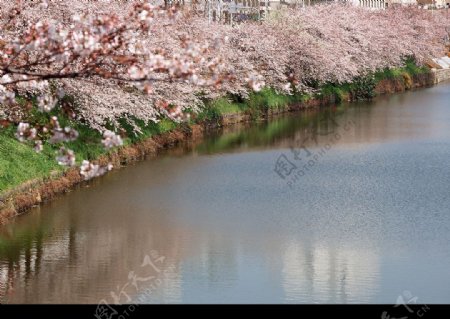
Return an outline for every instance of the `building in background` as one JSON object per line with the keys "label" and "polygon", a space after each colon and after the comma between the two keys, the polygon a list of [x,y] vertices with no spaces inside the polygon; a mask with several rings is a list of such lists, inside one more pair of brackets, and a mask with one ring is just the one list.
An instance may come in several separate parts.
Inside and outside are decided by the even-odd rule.
{"label": "building in background", "polygon": [[418,4],[425,7],[429,7],[444,8],[448,6],[446,5],[450,5],[450,1],[448,0],[417,0]]}
{"label": "building in background", "polygon": [[358,6],[374,9],[383,9],[396,6],[419,6],[426,9],[442,9],[450,6],[450,0],[205,0],[200,11],[204,11],[210,21],[219,21],[227,23],[238,22],[245,20],[264,20],[269,12],[286,8],[298,8],[315,5],[320,3],[343,2],[349,3]]}
{"label": "building in background", "polygon": [[387,7],[387,1],[385,0],[351,0],[352,3],[356,5],[365,7],[382,9]]}

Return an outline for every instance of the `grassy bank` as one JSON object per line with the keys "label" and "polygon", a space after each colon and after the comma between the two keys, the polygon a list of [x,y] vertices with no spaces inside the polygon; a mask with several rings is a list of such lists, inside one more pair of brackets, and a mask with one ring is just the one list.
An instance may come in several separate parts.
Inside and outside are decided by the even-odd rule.
{"label": "grassy bank", "polygon": [[[124,147],[135,144],[174,130],[183,126],[188,131],[192,125],[199,124],[204,126],[226,124],[224,119],[237,114],[245,114],[248,119],[255,119],[274,113],[347,101],[370,99],[379,94],[410,89],[416,86],[422,86],[429,85],[429,69],[418,67],[413,62],[407,62],[403,68],[383,70],[364,78],[357,78],[352,83],[338,84],[329,83],[316,87],[316,93],[308,93],[296,92],[292,95],[279,94],[271,88],[266,88],[259,92],[253,93],[245,100],[237,96],[230,95],[214,101],[205,101],[205,109],[199,114],[192,114],[189,123],[178,124],[167,119],[163,119],[158,123],[146,123],[136,120],[141,130],[141,134],[136,134],[131,126],[125,120],[121,121],[121,129],[125,136],[124,141]],[[64,169],[55,162],[55,154],[62,144],[51,145],[45,143],[44,151],[38,154],[33,151],[31,144],[22,144],[14,138],[15,128],[10,127],[0,130],[0,194],[15,188],[27,181],[47,178],[54,174],[61,173]],[[74,127],[80,134],[76,141],[63,144],[76,152],[78,164],[82,159],[95,160],[102,156],[107,154],[101,145],[101,136],[99,132],[78,121],[70,119],[66,116],[55,113],[45,114],[38,112],[34,106],[26,121],[35,125],[47,123],[50,116],[58,115],[61,125]],[[20,103],[28,103],[24,98]]]}

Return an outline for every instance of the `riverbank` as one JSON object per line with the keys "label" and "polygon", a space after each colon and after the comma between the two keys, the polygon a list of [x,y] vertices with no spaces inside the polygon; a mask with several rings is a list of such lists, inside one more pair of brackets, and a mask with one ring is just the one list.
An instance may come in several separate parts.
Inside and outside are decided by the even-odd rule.
{"label": "riverbank", "polygon": [[450,80],[450,68],[448,69],[435,69],[433,70],[435,82],[437,84],[441,82],[447,81]]}
{"label": "riverbank", "polygon": [[[448,302],[448,292],[450,255],[444,253],[450,241],[448,179],[450,167],[445,164],[450,155],[450,81],[437,86],[381,96],[371,101],[362,101],[274,116],[267,120],[242,123],[212,130],[201,140],[183,143],[164,151],[155,158],[138,162],[116,171],[31,210],[0,229],[0,301],[10,304],[68,304],[95,303],[106,298],[107,304],[115,303],[110,293],[127,284],[130,271],[143,276],[151,276],[151,267],[141,267],[145,256],[150,255],[162,273],[168,268],[168,276],[140,283],[138,292],[131,283],[125,290],[134,303],[315,303],[389,303],[404,290],[406,279],[414,294],[428,302]],[[283,155],[296,166],[284,180],[276,171],[278,159]],[[316,162],[302,177],[298,173],[310,159]],[[425,272],[432,274],[431,282],[416,275]],[[313,154],[308,158],[304,151],[296,152],[303,146]],[[298,176],[292,189],[286,183]],[[344,127],[349,122],[356,123],[348,131]],[[155,260],[164,255],[164,264]]]}
{"label": "riverbank", "polygon": [[[341,85],[330,84],[322,86],[316,94],[299,94],[289,95],[277,94],[274,90],[268,89],[250,95],[249,99],[243,100],[232,96],[209,102],[203,112],[197,115],[193,114],[192,119],[187,123],[179,124],[165,120],[156,125],[142,126],[142,134],[135,136],[130,132],[131,128],[124,126],[123,128],[127,133],[126,145],[118,149],[105,153],[95,146],[100,138],[99,134],[82,127],[77,128],[81,133],[76,145],[70,145],[77,153],[100,164],[112,163],[115,168],[156,155],[162,150],[170,147],[182,141],[201,139],[211,127],[231,125],[235,123],[270,117],[276,114],[336,104],[342,101],[352,101],[372,98],[378,95],[399,92],[416,88],[430,86],[435,83],[434,75],[428,70],[407,64],[404,68],[379,72],[372,77],[364,79],[358,79],[352,83]],[[25,212],[31,207],[47,201],[83,183],[78,167],[64,170],[54,162],[54,150],[48,149],[41,155],[34,154],[31,148],[18,142],[14,139],[12,130],[5,130],[0,136],[1,157],[0,162],[0,184],[3,188],[0,192],[0,222],[5,223]],[[17,172],[20,178],[13,176]]]}

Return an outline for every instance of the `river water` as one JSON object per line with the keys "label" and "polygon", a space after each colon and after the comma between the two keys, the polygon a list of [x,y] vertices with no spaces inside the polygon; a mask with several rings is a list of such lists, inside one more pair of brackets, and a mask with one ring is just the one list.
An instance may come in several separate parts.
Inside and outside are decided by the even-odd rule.
{"label": "river water", "polygon": [[14,223],[0,228],[0,302],[5,303],[296,303],[394,303],[398,302],[449,303],[450,297],[450,83],[426,89],[379,98],[373,101],[287,115],[248,125],[239,125],[216,132],[198,144],[186,143],[157,157],[110,173],[16,219]]}

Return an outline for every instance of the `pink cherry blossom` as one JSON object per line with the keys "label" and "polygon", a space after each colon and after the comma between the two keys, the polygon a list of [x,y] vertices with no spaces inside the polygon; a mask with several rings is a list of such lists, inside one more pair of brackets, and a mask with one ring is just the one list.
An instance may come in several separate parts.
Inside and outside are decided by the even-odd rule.
{"label": "pink cherry blossom", "polygon": [[[356,77],[369,75],[376,71],[403,65],[405,58],[411,58],[421,65],[429,58],[442,55],[449,22],[442,9],[432,13],[413,6],[373,10],[337,2],[284,10],[271,14],[262,22],[248,22],[232,25],[209,21],[196,5],[181,7],[160,6],[156,1],[100,1],[66,0],[22,1],[0,0],[0,119],[5,119],[18,124],[16,135],[21,142],[34,141],[36,150],[42,150],[42,136],[49,136],[48,143],[63,143],[75,140],[79,133],[71,127],[61,127],[56,117],[51,119],[49,125],[32,127],[26,120],[26,112],[17,109],[15,101],[17,95],[32,95],[37,97],[37,107],[43,112],[50,112],[68,96],[73,99],[75,118],[104,133],[102,142],[106,149],[124,144],[121,137],[104,129],[107,123],[116,129],[120,127],[119,119],[126,119],[139,134],[140,129],[133,119],[145,122],[156,122],[165,117],[179,122],[187,119],[186,108],[199,113],[205,106],[204,101],[234,94],[244,98],[266,86],[288,95],[296,91],[313,92],[323,84],[352,82]],[[84,161],[81,172],[88,179],[108,170]]]}
{"label": "pink cherry blossom", "polygon": [[113,132],[109,130],[105,130],[103,134],[103,136],[102,143],[105,148],[108,149],[119,146],[123,145],[123,141],[121,137]]}

